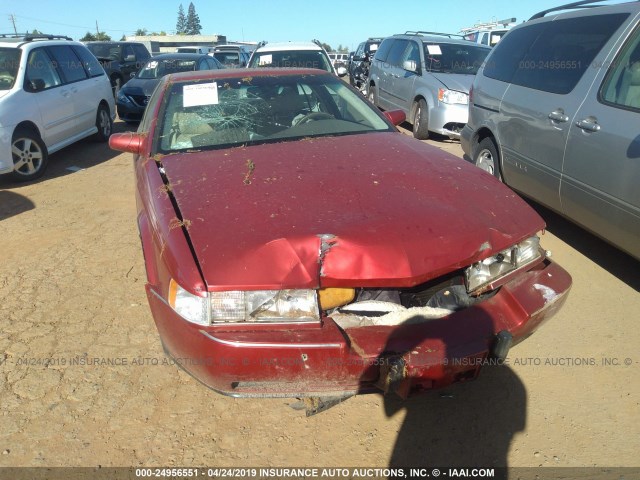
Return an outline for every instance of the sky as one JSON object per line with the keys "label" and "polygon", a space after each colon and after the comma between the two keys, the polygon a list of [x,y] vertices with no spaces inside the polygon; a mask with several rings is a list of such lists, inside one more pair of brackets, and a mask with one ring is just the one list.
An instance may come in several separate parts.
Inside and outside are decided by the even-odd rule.
{"label": "sky", "polygon": [[[367,0],[315,0],[261,0],[194,0],[194,5],[202,26],[202,34],[224,34],[228,41],[307,41],[315,38],[337,49],[338,45],[354,50],[360,42],[369,37],[383,37],[411,30],[419,30],[455,33],[476,23],[515,17],[519,24],[541,10],[569,3],[570,0],[540,0],[533,2],[506,0],[459,0],[455,1],[413,0],[388,1]],[[63,34],[77,40],[85,35],[87,31],[96,32],[96,25],[117,41],[124,35],[131,35],[138,30],[174,32],[181,0],[159,0],[149,1],[127,0],[86,1],[34,0],[24,1],[0,0],[0,33],[14,33],[11,17],[15,19],[16,29],[20,33],[36,29],[44,33]],[[190,3],[182,1],[185,14]]]}

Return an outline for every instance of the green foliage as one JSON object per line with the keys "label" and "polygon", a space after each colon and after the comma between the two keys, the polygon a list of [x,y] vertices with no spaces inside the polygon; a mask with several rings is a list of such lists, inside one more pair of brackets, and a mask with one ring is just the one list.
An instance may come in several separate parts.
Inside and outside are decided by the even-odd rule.
{"label": "green foliage", "polygon": [[321,42],[322,47],[328,52],[333,52],[333,51],[332,47],[328,44],[323,42]]}
{"label": "green foliage", "polygon": [[180,4],[178,12],[178,14],[176,26],[176,34],[181,35],[186,33],[187,26],[187,22],[182,4]]}
{"label": "green foliage", "polygon": [[100,32],[96,34],[92,34],[91,32],[87,32],[84,37],[80,38],[80,41],[111,41],[111,37],[104,32]]}
{"label": "green foliage", "polygon": [[188,35],[200,35],[202,28],[199,17],[196,12],[194,4],[190,2],[186,18],[186,24],[185,33]]}

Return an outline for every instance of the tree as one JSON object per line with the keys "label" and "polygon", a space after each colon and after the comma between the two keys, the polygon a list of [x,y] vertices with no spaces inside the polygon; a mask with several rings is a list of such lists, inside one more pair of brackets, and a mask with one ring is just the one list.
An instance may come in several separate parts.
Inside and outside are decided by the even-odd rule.
{"label": "tree", "polygon": [[43,32],[40,31],[36,29],[35,29],[30,33],[33,35],[39,35],[43,33]]}
{"label": "tree", "polygon": [[92,34],[91,32],[87,32],[84,37],[83,37],[79,40],[83,42],[88,41],[111,41],[111,37],[104,32],[100,32],[96,34]]}
{"label": "tree", "polygon": [[138,36],[145,36],[147,35],[147,31],[146,28],[142,28],[144,29],[140,29],[136,30],[135,35]]}
{"label": "tree", "polygon": [[187,22],[182,4],[180,4],[178,12],[178,16],[176,26],[176,34],[181,35],[186,33],[187,26]]}
{"label": "tree", "polygon": [[333,52],[333,51],[332,47],[328,44],[323,42],[321,42],[321,46],[328,52]]}
{"label": "tree", "polygon": [[188,9],[186,20],[186,26],[185,33],[188,35],[197,35],[201,34],[202,26],[200,22],[199,17],[196,13],[194,3],[190,2]]}

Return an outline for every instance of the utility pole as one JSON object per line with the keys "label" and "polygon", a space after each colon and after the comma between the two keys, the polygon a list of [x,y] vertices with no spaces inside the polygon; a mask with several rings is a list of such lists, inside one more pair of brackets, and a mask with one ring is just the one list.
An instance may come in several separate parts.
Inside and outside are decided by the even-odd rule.
{"label": "utility pole", "polygon": [[12,13],[10,16],[9,14],[9,20],[12,22],[14,30],[15,35],[17,36],[17,30],[15,22],[15,17]]}
{"label": "utility pole", "polygon": [[96,39],[99,40],[99,31],[97,19],[96,21]]}

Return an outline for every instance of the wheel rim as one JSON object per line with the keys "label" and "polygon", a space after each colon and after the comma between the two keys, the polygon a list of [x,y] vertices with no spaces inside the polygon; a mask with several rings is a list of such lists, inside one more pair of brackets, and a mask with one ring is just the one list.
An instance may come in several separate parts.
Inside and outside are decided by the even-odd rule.
{"label": "wheel rim", "polygon": [[368,100],[371,102],[369,103],[375,104],[374,93],[373,88],[372,90],[371,86],[368,95]]}
{"label": "wheel rim", "polygon": [[98,127],[104,137],[109,137],[111,133],[111,126],[110,119],[108,113],[105,109],[100,109],[98,117],[98,122],[99,126]]}
{"label": "wheel rim", "polygon": [[494,175],[495,169],[494,159],[492,153],[487,149],[483,149],[478,155],[476,162],[476,165],[490,174]]}
{"label": "wheel rim", "polygon": [[416,112],[416,114],[414,120],[414,127],[416,131],[418,130],[420,126],[421,108],[422,107],[418,106]]}
{"label": "wheel rim", "polygon": [[43,152],[37,142],[30,138],[26,138],[22,137],[15,140],[12,145],[12,150],[14,166],[14,171],[23,175],[33,175],[41,168],[43,160]]}

